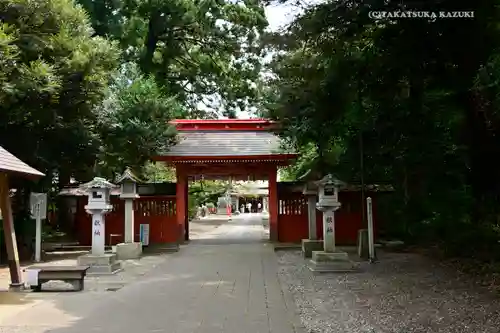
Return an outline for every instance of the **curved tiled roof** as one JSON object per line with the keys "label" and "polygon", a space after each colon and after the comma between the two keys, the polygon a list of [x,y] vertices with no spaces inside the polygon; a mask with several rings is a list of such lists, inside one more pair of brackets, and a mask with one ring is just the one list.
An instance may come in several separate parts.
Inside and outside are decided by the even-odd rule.
{"label": "curved tiled roof", "polygon": [[178,132],[179,142],[168,150],[160,155],[165,156],[172,156],[181,157],[188,156],[197,157],[201,156],[208,157],[241,156],[257,156],[283,154],[291,154],[281,149],[280,140],[277,136],[270,132],[262,131],[193,131],[191,132]]}

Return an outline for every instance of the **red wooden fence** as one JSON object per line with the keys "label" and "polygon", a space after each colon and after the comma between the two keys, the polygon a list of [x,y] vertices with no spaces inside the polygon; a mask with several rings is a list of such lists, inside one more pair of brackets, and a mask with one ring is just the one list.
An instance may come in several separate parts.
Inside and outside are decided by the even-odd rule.
{"label": "red wooden fence", "polygon": [[297,242],[304,238],[308,238],[308,210],[306,198],[300,193],[287,193],[285,194],[281,194],[278,200],[278,240],[281,242]]}
{"label": "red wooden fence", "polygon": [[[149,224],[150,228],[149,233],[149,239],[150,243],[170,243],[176,242],[177,231],[176,220],[176,207],[175,196],[145,196],[134,200],[134,216],[135,240],[139,242],[139,236],[140,224]],[[112,196],[111,201],[114,210],[105,215],[105,241],[107,245],[114,245],[124,241],[124,200]],[[80,245],[90,246],[92,239],[92,228],[90,215],[86,213],[84,207],[87,203],[87,197],[79,197],[75,221],[76,234]]]}
{"label": "red wooden fence", "polygon": [[[278,238],[280,242],[299,242],[303,239],[308,239],[308,209],[307,200],[303,194],[299,192],[290,192],[286,193],[280,193],[278,200]],[[336,243],[342,245],[356,245],[358,230],[367,228],[362,219],[361,203],[360,192],[341,192],[339,195],[339,200],[343,206],[335,213],[335,233]],[[322,212],[316,210],[316,215],[317,235],[318,239],[323,239],[323,227],[322,222],[323,216]],[[375,236],[377,235],[377,221],[375,193],[367,194],[372,197],[373,203],[374,226]]]}

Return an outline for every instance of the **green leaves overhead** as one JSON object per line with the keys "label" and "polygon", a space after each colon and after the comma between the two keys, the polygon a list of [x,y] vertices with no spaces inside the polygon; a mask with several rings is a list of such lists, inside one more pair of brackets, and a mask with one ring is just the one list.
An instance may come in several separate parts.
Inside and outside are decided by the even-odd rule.
{"label": "green leaves overhead", "polygon": [[260,1],[228,2],[224,1],[162,0],[99,1],[87,0],[0,0],[0,143],[21,158],[48,174],[56,173],[62,186],[73,176],[79,179],[87,179],[96,173],[112,176],[127,165],[139,170],[150,157],[174,143],[175,134],[168,122],[174,118],[213,117],[221,113],[235,117],[235,112],[252,106],[252,99],[257,93],[257,81],[260,70],[260,51],[258,37],[267,24]]}
{"label": "green leaves overhead", "polygon": [[47,173],[58,168],[62,165],[74,165],[80,168],[87,164],[92,148],[93,134],[89,124],[94,118],[93,108],[102,98],[112,72],[115,68],[119,54],[116,45],[100,37],[92,37],[93,32],[84,10],[68,0],[35,1],[31,0],[2,0],[0,4],[0,84],[0,143],[19,157]]}
{"label": "green leaves overhead", "polygon": [[108,36],[120,42],[124,51],[125,60],[139,63],[142,71],[147,74],[153,74],[160,85],[168,94],[174,94],[183,102],[187,102],[194,107],[208,96],[216,96],[226,108],[245,108],[255,94],[252,82],[257,80],[260,69],[260,51],[257,37],[263,30],[267,24],[262,5],[257,1],[230,2],[213,0],[196,1],[190,0],[171,0],[108,2],[92,0],[79,0],[89,12],[99,35]]}
{"label": "green leaves overhead", "polygon": [[140,75],[133,65],[128,64],[122,68],[122,74],[116,78],[110,89],[108,96],[98,110],[98,129],[101,134],[103,142],[99,156],[100,170],[111,177],[123,171],[126,167],[130,167],[134,170],[141,171],[145,163],[155,154],[176,142],[176,132],[174,127],[169,124],[170,120],[185,116],[184,108],[174,98],[166,96],[160,89],[153,78]]}
{"label": "green leaves overhead", "polygon": [[[366,183],[391,182],[398,191],[386,218],[403,223],[408,229],[418,230],[440,229],[441,233],[453,224],[468,221],[497,223],[498,205],[493,203],[500,200],[500,165],[490,159],[500,154],[498,105],[498,52],[500,45],[497,22],[500,18],[497,1],[470,2],[462,1],[361,1],[341,0],[312,5],[282,33],[265,36],[267,48],[278,51],[270,67],[278,76],[269,81],[269,115],[285,124],[282,135],[291,139],[307,155],[317,150],[317,167],[324,172],[337,172],[345,181],[360,182],[362,172]],[[474,11],[475,19],[414,19],[372,20],[367,13],[372,10],[397,10]],[[306,163],[301,160],[287,172],[296,176]],[[423,228],[421,222],[431,220],[432,224]],[[364,165],[361,170],[361,155]]]}

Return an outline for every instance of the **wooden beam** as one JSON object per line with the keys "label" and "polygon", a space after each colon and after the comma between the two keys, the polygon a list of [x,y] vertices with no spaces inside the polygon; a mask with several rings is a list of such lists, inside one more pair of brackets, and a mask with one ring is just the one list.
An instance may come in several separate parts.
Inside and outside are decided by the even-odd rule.
{"label": "wooden beam", "polygon": [[22,287],[21,274],[18,251],[13,219],[11,203],[9,193],[9,185],[7,173],[0,173],[0,208],[2,213],[4,234],[9,266],[11,281],[11,287],[16,288]]}
{"label": "wooden beam", "polygon": [[154,156],[153,160],[166,162],[172,164],[180,164],[201,163],[203,162],[213,164],[241,164],[250,163],[269,164],[269,163],[281,165],[287,165],[297,158],[299,154],[273,154],[271,155],[245,155],[223,156]]}
{"label": "wooden beam", "polygon": [[256,175],[267,175],[270,171],[275,170],[276,166],[272,164],[266,163],[268,164],[246,163],[248,164],[207,164],[203,165],[197,164],[188,164],[178,165],[177,168],[182,168],[183,172],[184,172],[190,175],[225,175],[246,176],[255,174]]}

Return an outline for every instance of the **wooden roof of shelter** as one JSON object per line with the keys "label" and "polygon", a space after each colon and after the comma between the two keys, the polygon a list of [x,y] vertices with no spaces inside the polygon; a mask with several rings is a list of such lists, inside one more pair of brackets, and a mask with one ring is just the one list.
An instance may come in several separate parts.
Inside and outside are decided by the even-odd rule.
{"label": "wooden roof of shelter", "polygon": [[28,178],[38,178],[46,175],[45,174],[31,167],[19,159],[2,147],[0,145],[0,172],[4,173],[13,174]]}
{"label": "wooden roof of shelter", "polygon": [[209,160],[213,162],[284,161],[298,156],[290,149],[283,149],[283,145],[279,137],[272,132],[277,125],[271,121],[262,119],[228,119],[226,120],[176,120],[172,122],[177,127],[179,142],[168,150],[160,154],[159,160],[174,162],[190,162],[204,160]]}

